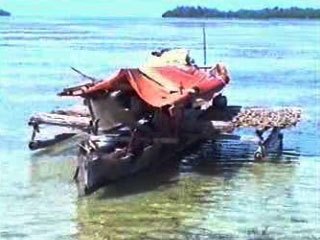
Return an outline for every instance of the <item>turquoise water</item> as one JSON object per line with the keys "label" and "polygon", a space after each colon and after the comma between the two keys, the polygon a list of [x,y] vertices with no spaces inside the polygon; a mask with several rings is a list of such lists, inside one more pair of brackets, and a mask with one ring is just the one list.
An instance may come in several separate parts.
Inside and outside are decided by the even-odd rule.
{"label": "turquoise water", "polygon": [[189,49],[197,62],[202,63],[202,20],[188,20],[117,18],[79,18],[69,19],[12,17],[0,19],[0,217],[0,239],[214,239],[320,239],[320,146],[319,142],[320,54],[320,21],[286,21],[214,20],[206,21],[208,48],[208,63],[224,62],[228,65],[232,75],[232,82],[225,92],[231,104],[240,104],[246,106],[297,106],[303,108],[303,121],[298,127],[285,131],[283,156],[272,156],[264,163],[253,162],[252,156],[255,146],[247,141],[253,135],[247,131],[241,131],[244,142],[215,143],[207,142],[182,157],[182,164],[174,160],[165,166],[120,182],[86,198],[79,199],[72,178],[76,150],[72,142],[45,153],[32,153],[26,147],[31,133],[26,123],[33,112],[46,111],[75,104],[74,100],[61,100],[55,93],[64,87],[79,83],[83,80],[70,70],[69,65],[102,79],[120,67],[135,67],[143,63],[151,50],[167,47],[184,47]]}

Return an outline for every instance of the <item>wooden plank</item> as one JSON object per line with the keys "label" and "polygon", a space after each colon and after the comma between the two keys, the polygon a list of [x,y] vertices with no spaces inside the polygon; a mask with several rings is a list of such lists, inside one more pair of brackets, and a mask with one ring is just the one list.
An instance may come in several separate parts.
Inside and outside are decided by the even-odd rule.
{"label": "wooden plank", "polygon": [[30,150],[37,150],[39,149],[48,147],[63,141],[72,137],[76,135],[76,133],[65,133],[57,135],[54,138],[45,140],[34,140],[29,142],[29,146],[28,144]]}
{"label": "wooden plank", "polygon": [[53,114],[57,114],[69,116],[84,117],[90,117],[90,114],[87,108],[88,107],[74,107],[74,108],[63,110],[54,110],[50,112]]}
{"label": "wooden plank", "polygon": [[90,119],[89,117],[71,116],[59,114],[51,113],[38,113],[30,118],[29,123],[29,125],[36,125],[44,124],[51,125],[68,127],[80,129],[87,129],[89,125]]}

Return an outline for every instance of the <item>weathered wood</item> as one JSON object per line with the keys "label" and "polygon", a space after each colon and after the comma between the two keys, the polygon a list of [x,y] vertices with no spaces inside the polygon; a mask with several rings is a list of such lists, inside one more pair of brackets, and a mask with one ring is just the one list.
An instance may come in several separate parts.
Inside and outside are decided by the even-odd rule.
{"label": "weathered wood", "polygon": [[[206,113],[199,117],[200,121],[185,125],[183,131],[187,134],[194,134],[203,139],[213,139],[220,138],[221,134],[225,135],[222,138],[230,138],[231,135],[234,140],[234,135],[230,134],[235,128],[244,127],[254,127],[258,129],[266,129],[277,127],[284,128],[293,126],[300,121],[301,115],[301,110],[294,108],[275,109],[275,110],[263,108],[246,108],[241,110],[241,107],[237,106],[230,106],[223,110],[221,109],[209,108]],[[38,127],[38,125],[43,124],[66,127],[88,131],[90,127],[90,120],[89,113],[78,107],[67,110],[58,110],[53,113],[39,113],[30,118],[29,125]],[[158,137],[155,132],[153,135],[153,142],[172,144],[175,144],[178,140],[160,137]],[[55,140],[42,140],[36,144],[42,147],[54,144]],[[30,145],[34,146],[36,132],[34,130]],[[130,137],[121,137],[121,141],[129,141]]]}
{"label": "weathered wood", "polygon": [[34,140],[30,141],[28,146],[30,150],[37,150],[39,149],[48,147],[63,141],[72,137],[76,135],[76,133],[64,133],[62,134],[56,135],[53,139],[43,140]]}
{"label": "weathered wood", "polygon": [[[127,150],[126,147],[121,149],[114,146],[114,150],[106,151],[111,149],[105,145],[110,144],[110,141],[104,142],[105,146],[99,147],[98,149],[92,148],[90,141],[92,137],[97,139],[97,136],[90,136],[90,140],[85,141],[81,143],[81,149],[78,158],[78,166],[75,173],[75,180],[77,184],[79,196],[92,193],[100,187],[108,184],[121,178],[129,176],[149,167],[152,165],[157,165],[172,158],[173,157],[199,141],[198,136],[188,138],[173,147],[170,145],[159,143],[150,144],[144,147],[142,153],[138,155]],[[95,151],[95,155],[91,153]]]}
{"label": "weathered wood", "polygon": [[[181,131],[177,138],[172,137],[160,137],[154,132],[147,136],[143,135],[134,137],[138,144],[132,147],[130,143],[134,142],[130,132],[124,136],[119,131],[112,134],[105,134],[103,137],[99,136],[90,136],[88,140],[83,143],[81,154],[78,159],[78,165],[76,177],[77,184],[84,194],[91,193],[101,186],[105,185],[112,181],[139,171],[148,166],[152,163],[161,161],[164,157],[171,156],[179,149],[183,151],[190,147],[189,142],[195,143],[205,139],[229,139],[240,140],[239,136],[231,134],[236,127],[253,127],[257,128],[262,127],[266,128],[269,127],[260,123],[261,119],[271,116],[276,116],[279,121],[273,124],[280,124],[286,121],[282,128],[290,126],[300,120],[300,114],[290,110],[279,109],[275,110],[271,110],[258,108],[241,110],[241,107],[234,107],[220,109],[210,108],[203,114],[197,115],[193,112],[189,112],[189,116],[180,123]],[[280,146],[281,140],[280,128],[274,127],[269,137],[265,140],[261,137],[258,150],[255,154],[256,158],[263,158],[272,147],[276,146]],[[148,147],[141,150],[139,145]],[[240,121],[246,119],[245,124]],[[123,155],[116,155],[119,153]]]}
{"label": "weathered wood", "polygon": [[66,110],[55,110],[51,111],[51,113],[56,114],[71,116],[82,117],[90,117],[90,114],[87,108],[86,107],[79,106]]}
{"label": "weathered wood", "polygon": [[92,83],[87,83],[77,86],[68,88],[64,88],[63,91],[58,93],[57,95],[60,96],[71,96],[75,94],[76,94],[80,93],[79,94],[83,93],[84,88],[85,89],[89,89],[88,88],[94,85],[94,83],[90,82]]}
{"label": "weathered wood", "polygon": [[43,124],[61,126],[75,128],[84,130],[88,128],[89,126],[90,119],[89,117],[71,116],[59,114],[51,113],[38,113],[30,118],[29,123],[29,125],[33,125],[38,124],[38,125]]}
{"label": "weathered wood", "polygon": [[276,128],[273,128],[271,132],[267,138],[263,141],[263,144],[267,151],[272,150],[281,150],[283,137],[281,133],[279,128],[275,127]]}
{"label": "weathered wood", "polygon": [[253,157],[257,160],[261,160],[268,155],[268,153],[272,151],[275,152],[279,153],[282,151],[283,147],[283,134],[281,133],[281,129],[277,127],[274,127],[271,131],[266,139],[264,139],[262,135],[265,131],[260,131],[256,132],[258,136],[260,139],[258,148],[255,152]]}

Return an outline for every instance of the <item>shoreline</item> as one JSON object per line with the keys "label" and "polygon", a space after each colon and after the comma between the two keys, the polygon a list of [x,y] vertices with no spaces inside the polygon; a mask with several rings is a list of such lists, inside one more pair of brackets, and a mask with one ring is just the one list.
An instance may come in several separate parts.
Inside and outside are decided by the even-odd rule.
{"label": "shoreline", "polygon": [[320,20],[320,9],[306,8],[290,7],[292,8],[279,8],[279,7],[259,9],[259,10],[240,9],[236,11],[222,11],[215,8],[209,8],[197,6],[198,7],[190,6],[180,6],[167,11],[162,14],[162,18],[181,18],[204,19],[215,19],[219,18],[226,19],[255,19],[259,20],[282,19],[291,19]]}
{"label": "shoreline", "polygon": [[204,22],[205,21],[216,21],[214,20],[221,21],[284,21],[282,22],[289,21],[297,21],[316,22],[320,22],[320,19],[293,18],[271,18],[267,19],[249,18],[225,18],[221,17],[211,18],[186,17],[160,17],[148,16],[144,17],[126,16],[80,16],[54,16],[32,15],[18,15],[12,16],[9,17],[13,17],[16,19],[37,19],[60,20],[70,20],[74,19],[85,20],[103,20],[118,19],[119,21],[123,21],[128,19],[137,20],[143,20],[147,19],[152,20],[174,21],[185,20]]}
{"label": "shoreline", "polygon": [[320,21],[320,18],[240,18],[232,17],[234,18],[228,17],[161,17],[164,19],[183,19],[202,20],[253,20],[262,21],[277,20],[281,20],[285,21],[288,20],[295,20],[314,21]]}

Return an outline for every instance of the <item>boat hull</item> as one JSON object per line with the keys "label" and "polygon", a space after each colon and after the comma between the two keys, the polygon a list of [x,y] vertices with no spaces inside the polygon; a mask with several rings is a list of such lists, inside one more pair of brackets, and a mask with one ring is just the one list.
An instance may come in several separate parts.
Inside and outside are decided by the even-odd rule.
{"label": "boat hull", "polygon": [[78,157],[78,164],[75,176],[75,180],[77,184],[78,192],[80,196],[91,194],[100,188],[118,180],[130,176],[150,167],[155,167],[173,158],[188,148],[199,142],[201,139],[197,137],[192,137],[188,139],[184,139],[181,143],[173,144],[154,143],[144,148],[142,153],[138,156],[134,156],[131,154],[126,154],[122,156],[121,152],[114,151],[109,153],[99,151],[99,149],[92,152],[88,152],[81,150]]}
{"label": "boat hull", "polygon": [[170,151],[171,146],[163,144],[153,144],[145,148],[140,156],[136,157],[131,154],[125,154],[121,157],[121,153],[114,152],[108,153],[99,152],[99,150],[91,153],[80,153],[78,157],[78,164],[75,176],[75,180],[77,184],[79,195],[86,195],[95,191],[101,187],[120,179],[134,174],[154,164],[158,163],[166,157]]}

